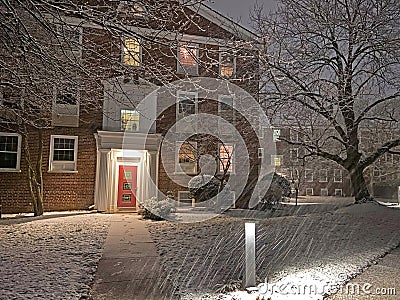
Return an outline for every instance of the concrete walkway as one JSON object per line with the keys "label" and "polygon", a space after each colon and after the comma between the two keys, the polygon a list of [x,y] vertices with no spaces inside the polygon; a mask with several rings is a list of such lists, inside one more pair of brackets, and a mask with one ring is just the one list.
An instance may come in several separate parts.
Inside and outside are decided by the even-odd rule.
{"label": "concrete walkway", "polygon": [[126,300],[151,300],[174,299],[173,294],[173,288],[163,276],[160,259],[157,253],[155,245],[148,231],[145,226],[147,221],[141,221],[139,216],[135,214],[114,214],[111,219],[111,223],[108,235],[103,249],[103,253],[96,273],[95,280],[91,293],[91,299],[96,300]]}
{"label": "concrete walkway", "polygon": [[[397,248],[378,261],[376,265],[373,265],[352,280],[346,285],[338,293],[327,298],[327,299],[342,300],[346,299],[363,300],[371,299],[382,300],[393,300],[400,299],[400,248]],[[357,293],[357,289],[353,287],[359,287],[360,293]]]}

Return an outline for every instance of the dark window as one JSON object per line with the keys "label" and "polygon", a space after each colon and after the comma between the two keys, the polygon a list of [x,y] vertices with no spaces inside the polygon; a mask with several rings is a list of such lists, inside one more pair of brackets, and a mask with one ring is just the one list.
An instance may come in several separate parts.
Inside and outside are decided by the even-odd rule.
{"label": "dark window", "polygon": [[17,168],[18,152],[18,136],[0,136],[0,168],[4,168],[15,169]]}
{"label": "dark window", "polygon": [[54,149],[53,160],[56,161],[74,161],[75,144],[75,140],[74,139],[54,138]]}
{"label": "dark window", "polygon": [[77,98],[76,93],[70,92],[60,92],[57,94],[56,103],[58,104],[73,105],[77,105]]}

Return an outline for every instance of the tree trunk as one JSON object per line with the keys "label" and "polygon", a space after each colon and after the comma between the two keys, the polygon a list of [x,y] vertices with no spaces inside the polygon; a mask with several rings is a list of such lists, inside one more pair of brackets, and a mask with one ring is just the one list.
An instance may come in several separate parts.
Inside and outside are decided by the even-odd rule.
{"label": "tree trunk", "polygon": [[33,164],[30,153],[28,134],[25,129],[25,160],[27,164],[28,168],[27,176],[28,184],[31,196],[34,216],[39,216],[43,215],[43,188],[42,171],[43,149],[43,134],[41,128],[38,131],[38,151],[36,160],[34,166]]}
{"label": "tree trunk", "polygon": [[369,202],[373,202],[374,200],[372,196],[370,194],[366,183],[364,178],[363,171],[363,170],[359,168],[355,168],[354,170],[349,171],[352,186],[356,204]]}

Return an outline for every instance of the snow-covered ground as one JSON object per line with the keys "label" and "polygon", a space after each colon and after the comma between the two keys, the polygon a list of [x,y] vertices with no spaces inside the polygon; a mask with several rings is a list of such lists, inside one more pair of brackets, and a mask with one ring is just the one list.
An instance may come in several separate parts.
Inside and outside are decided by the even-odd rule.
{"label": "snow-covered ground", "polygon": [[157,244],[158,250],[163,259],[163,263],[171,282],[180,288],[184,300],[205,299],[256,299],[260,294],[267,299],[322,299],[323,295],[334,291],[337,286],[347,281],[386,253],[400,244],[400,210],[388,208],[377,204],[363,204],[344,207],[334,211],[258,220],[257,227],[257,255],[256,260],[259,290],[251,295],[245,292],[221,293],[213,293],[221,286],[228,286],[233,282],[240,283],[242,278],[244,255],[244,220],[237,217],[222,216],[202,223],[186,224],[174,224],[166,222],[152,223],[148,227]]}
{"label": "snow-covered ground", "polygon": [[41,217],[31,217],[0,219],[0,299],[88,299],[89,289],[99,260],[101,256],[102,247],[109,228],[110,215],[78,212],[63,212],[61,213],[47,213]]}

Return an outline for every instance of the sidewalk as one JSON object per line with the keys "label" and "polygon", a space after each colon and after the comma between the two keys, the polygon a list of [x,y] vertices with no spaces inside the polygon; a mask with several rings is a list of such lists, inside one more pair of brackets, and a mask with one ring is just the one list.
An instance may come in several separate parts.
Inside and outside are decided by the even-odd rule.
{"label": "sidewalk", "polygon": [[[338,293],[327,298],[330,300],[342,300],[346,299],[363,300],[371,299],[382,300],[391,300],[400,299],[400,248],[397,248],[378,261],[376,265],[373,265],[364,271],[364,272],[353,279],[346,285],[342,288],[342,293]],[[354,287],[358,285],[360,290],[360,295],[355,294],[351,295],[351,291],[356,290]],[[367,291],[367,294],[363,291]]]}
{"label": "sidewalk", "polygon": [[156,250],[155,244],[151,238],[149,233],[145,226],[146,222],[140,220],[136,214],[116,214],[112,216],[109,232],[104,247],[101,260],[100,260],[91,294],[91,299],[96,300],[126,300],[151,300],[174,299],[172,286],[163,276],[161,266],[161,262]]}

